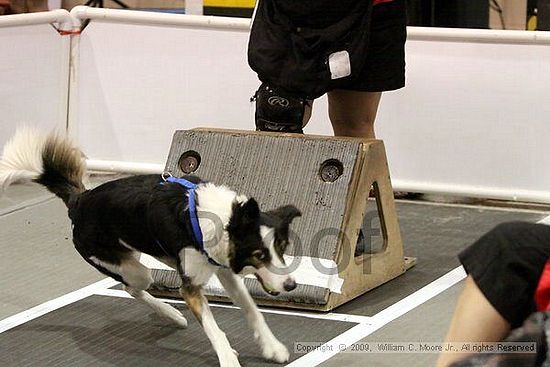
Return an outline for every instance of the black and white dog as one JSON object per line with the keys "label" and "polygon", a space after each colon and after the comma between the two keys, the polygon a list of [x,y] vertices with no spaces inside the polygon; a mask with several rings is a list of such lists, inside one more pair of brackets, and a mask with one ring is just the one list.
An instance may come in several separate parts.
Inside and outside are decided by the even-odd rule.
{"label": "black and white dog", "polygon": [[283,260],[283,253],[289,242],[289,225],[300,213],[298,209],[290,205],[266,212],[261,212],[256,201],[237,194],[229,188],[202,181],[194,176],[183,180],[152,175],[136,176],[108,182],[92,190],[86,190],[84,183],[86,169],[82,153],[67,138],[57,134],[45,134],[29,129],[22,129],[5,145],[0,164],[0,186],[4,189],[14,181],[34,181],[40,183],[64,201],[73,225],[73,241],[76,249],[85,260],[101,272],[123,283],[128,293],[180,327],[187,327],[187,321],[178,310],[154,298],[146,291],[153,281],[150,270],[138,261],[140,253],[146,253],[177,270],[182,279],[181,295],[202,326],[217,354],[221,366],[240,366],[237,355],[216,323],[201,288],[214,273],[235,303],[241,306],[265,358],[281,363],[288,361],[289,353],[286,347],[273,335],[243,283],[242,275],[254,274],[268,293],[276,296],[279,292],[294,290],[296,284]]}

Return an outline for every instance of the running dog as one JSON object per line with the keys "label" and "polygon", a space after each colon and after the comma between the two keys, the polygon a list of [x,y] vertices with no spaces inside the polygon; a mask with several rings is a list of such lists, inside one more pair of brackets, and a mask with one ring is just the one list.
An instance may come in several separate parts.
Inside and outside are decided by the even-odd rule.
{"label": "running dog", "polygon": [[85,188],[86,169],[83,154],[68,138],[60,134],[46,134],[30,129],[22,129],[5,145],[0,163],[0,186],[2,190],[16,181],[34,181],[46,187],[66,204],[73,227],[73,241],[76,249],[85,261],[103,273],[123,283],[126,292],[178,326],[185,328],[188,322],[179,311],[155,298],[146,291],[153,282],[150,269],[138,261],[140,254],[145,253],[174,268],[183,280],[180,292],[187,305],[201,324],[217,355],[221,366],[240,366],[237,355],[214,319],[201,287],[215,274],[233,301],[242,308],[265,358],[280,363],[288,361],[289,353],[286,347],[273,335],[244,285],[242,275],[254,274],[266,292],[272,295],[295,289],[296,284],[283,260],[283,254],[289,243],[289,227],[293,219],[301,215],[296,207],[289,205],[263,213],[254,199],[239,195],[230,189],[189,176],[181,179],[163,175],[141,175],[108,182],[90,190]]}

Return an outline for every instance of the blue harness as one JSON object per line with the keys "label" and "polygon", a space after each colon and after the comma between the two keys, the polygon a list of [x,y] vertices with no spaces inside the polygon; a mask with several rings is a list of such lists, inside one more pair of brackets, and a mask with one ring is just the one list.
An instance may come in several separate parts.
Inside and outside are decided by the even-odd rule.
{"label": "blue harness", "polygon": [[179,184],[184,187],[188,190],[189,202],[189,214],[191,225],[195,240],[199,247],[199,251],[204,255],[205,255],[210,263],[215,266],[227,268],[226,266],[219,263],[209,256],[204,247],[203,237],[198,218],[197,214],[196,201],[196,195],[195,191],[197,188],[199,186],[187,180],[182,178],[178,178],[170,176],[166,177],[163,174],[163,179],[167,182],[175,183]]}

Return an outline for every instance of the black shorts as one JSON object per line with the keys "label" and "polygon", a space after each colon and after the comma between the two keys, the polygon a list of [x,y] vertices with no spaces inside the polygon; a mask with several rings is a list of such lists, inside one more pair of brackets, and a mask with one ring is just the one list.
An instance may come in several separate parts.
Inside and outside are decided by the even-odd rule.
{"label": "black shorts", "polygon": [[374,6],[372,14],[369,46],[362,72],[356,78],[350,79],[345,78],[336,83],[335,89],[341,89],[371,92],[381,92],[399,89],[405,86],[405,44],[407,36],[406,26],[407,22],[406,0],[395,0],[387,3],[382,3]]}
{"label": "black shorts", "polygon": [[512,328],[519,327],[531,313],[536,312],[535,294],[540,278],[546,263],[550,256],[550,225],[521,222],[511,222],[499,225],[482,237],[475,243],[459,254],[459,258],[467,273],[471,276],[486,298],[505,319],[511,324]]}

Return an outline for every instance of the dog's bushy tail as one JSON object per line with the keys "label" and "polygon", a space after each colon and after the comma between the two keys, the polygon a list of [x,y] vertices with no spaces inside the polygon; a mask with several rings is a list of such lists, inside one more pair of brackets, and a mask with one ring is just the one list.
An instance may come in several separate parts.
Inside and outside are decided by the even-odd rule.
{"label": "dog's bushy tail", "polygon": [[2,192],[12,183],[22,181],[34,181],[41,184],[68,204],[71,195],[78,194],[86,190],[84,183],[86,171],[84,156],[68,137],[59,133],[46,134],[31,128],[20,128],[5,146],[0,161],[0,188]]}

